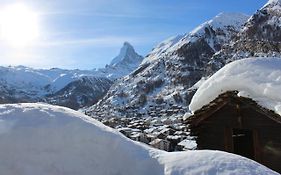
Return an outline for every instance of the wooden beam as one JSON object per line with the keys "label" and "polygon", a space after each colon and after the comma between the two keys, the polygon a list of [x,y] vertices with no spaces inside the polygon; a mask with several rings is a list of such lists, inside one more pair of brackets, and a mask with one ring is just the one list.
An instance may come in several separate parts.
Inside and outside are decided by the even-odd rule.
{"label": "wooden beam", "polygon": [[261,150],[262,152],[259,140],[259,133],[257,129],[254,129],[253,131],[253,135],[254,151],[255,159],[257,162],[262,163],[262,157]]}
{"label": "wooden beam", "polygon": [[224,143],[225,151],[233,153],[233,140],[232,136],[233,132],[232,134],[232,129],[228,127],[227,126],[224,130]]}
{"label": "wooden beam", "polygon": [[197,116],[195,119],[195,122],[191,122],[194,123],[192,124],[196,126],[203,121],[213,114],[219,110],[228,103],[228,101],[224,101],[223,103],[217,105],[217,107],[213,107],[212,106],[213,110],[209,110],[207,113],[205,110],[203,116],[201,113],[201,116]]}

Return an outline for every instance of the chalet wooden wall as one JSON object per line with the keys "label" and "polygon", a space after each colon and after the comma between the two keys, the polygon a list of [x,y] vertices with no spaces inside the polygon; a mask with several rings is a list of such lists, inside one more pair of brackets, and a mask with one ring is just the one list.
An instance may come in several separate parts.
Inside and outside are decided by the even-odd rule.
{"label": "chalet wooden wall", "polygon": [[[200,117],[204,119],[196,126],[191,127],[191,134],[197,137],[198,149],[205,149],[220,150],[224,151],[233,152],[232,133],[232,128],[248,129],[253,131],[254,135],[254,144],[255,160],[276,171],[281,173],[281,123],[268,117],[269,114],[259,111],[258,107],[252,104],[234,99],[235,100],[229,100],[226,104],[215,110],[209,110],[207,110],[205,114],[203,113],[195,117]],[[204,117],[204,115],[209,115],[208,117]],[[213,112],[210,116],[211,111]]]}

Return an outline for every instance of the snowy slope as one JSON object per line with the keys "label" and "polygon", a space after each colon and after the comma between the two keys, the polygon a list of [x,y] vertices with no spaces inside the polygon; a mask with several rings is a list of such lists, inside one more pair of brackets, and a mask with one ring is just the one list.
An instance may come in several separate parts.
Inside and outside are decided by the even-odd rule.
{"label": "snowy slope", "polygon": [[181,40],[184,36],[185,35],[179,35],[177,36],[171,37],[163,41],[154,48],[153,49],[149,54],[147,57],[145,57],[142,63],[150,62],[159,59],[161,57],[165,56],[166,52]]}
{"label": "snowy slope", "polygon": [[96,105],[88,109],[86,112],[93,115],[115,117],[124,116],[135,116],[166,115],[168,110],[173,111],[169,113],[185,113],[191,97],[193,93],[193,89],[188,90],[207,72],[205,67],[214,53],[218,51],[222,45],[226,43],[234,36],[238,33],[248,18],[246,15],[234,13],[221,13],[211,20],[204,23],[189,33],[166,40],[153,49],[151,53],[146,57],[138,68],[129,75],[117,81],[111,88],[106,96]]}
{"label": "snowy slope", "polygon": [[85,76],[97,76],[94,71],[82,70],[67,70],[55,68],[56,69],[35,69],[27,67],[21,66],[17,66],[15,67],[0,67],[0,78],[1,84],[4,84],[19,91],[21,90],[27,92],[27,94],[32,91],[36,91],[36,97],[38,97],[50,93],[55,92],[61,89],[71,82]]}
{"label": "snowy slope", "polygon": [[113,83],[112,81],[106,78],[102,77],[84,76],[77,80],[71,82],[64,87],[60,90],[53,94],[48,95],[44,98],[44,102],[69,107],[69,108],[77,110],[86,106],[90,106],[94,104],[105,95]]}
{"label": "snowy slope", "polygon": [[280,8],[279,8],[275,5],[281,5],[281,1],[279,0],[268,0],[268,1],[264,6],[263,8],[265,8],[269,6],[275,6],[274,9],[280,10]]}
{"label": "snowy slope", "polygon": [[37,71],[36,70],[21,66],[17,66],[19,67],[0,67],[0,82],[1,84],[18,90],[19,91],[23,91],[29,89],[30,94],[40,94],[44,93],[44,86],[45,86],[51,82],[51,78]]}
{"label": "snowy slope", "polygon": [[244,14],[238,13],[220,13],[212,19],[202,24],[189,33],[190,34],[185,35],[181,41],[173,47],[170,49],[176,49],[180,47],[184,44],[189,42],[193,42],[204,36],[208,36],[206,40],[208,44],[212,49],[216,51],[220,49],[222,45],[234,37],[233,33],[235,33],[235,31],[240,31],[242,26],[245,24],[246,20],[248,20],[249,16]]}
{"label": "snowy slope", "polygon": [[190,32],[183,35],[179,35],[175,37],[172,37],[162,42],[156,46],[148,56],[144,59],[143,63],[159,59],[159,58],[167,56],[167,54],[174,52],[184,45],[190,43],[195,42],[201,38],[205,38],[208,44],[214,51],[218,51],[223,44],[230,40],[234,36],[233,34],[240,30],[242,25],[248,20],[249,16],[239,13],[220,13],[212,19],[200,25]]}
{"label": "snowy slope", "polygon": [[[81,70],[77,69],[73,70],[67,70],[61,69],[55,68],[57,69],[44,70],[45,74],[49,76],[53,79],[52,80],[49,85],[51,90],[54,92],[56,92],[60,90],[70,83],[74,81],[78,80],[84,77],[104,77],[100,75],[95,73],[94,71],[88,70]],[[50,76],[51,73],[54,76]],[[42,70],[39,71],[42,72]]]}
{"label": "snowy slope", "polygon": [[34,102],[41,101],[48,102],[54,104],[66,106],[75,109],[82,107],[91,105],[98,101],[108,90],[112,83],[112,81],[105,77],[100,77],[92,71],[75,70],[51,69],[50,70],[44,69],[34,69],[22,66],[15,67],[0,67],[0,95],[1,93],[0,103]]}
{"label": "snowy slope", "polygon": [[281,96],[280,92],[281,88],[281,58],[248,58],[241,60],[232,62],[228,64],[212,76],[206,81],[201,85],[193,97],[190,106],[191,111],[195,111],[199,109],[213,100],[219,95],[224,92],[237,90],[240,96],[249,97],[256,101],[260,105],[274,111],[281,116]]}
{"label": "snowy slope", "polygon": [[107,127],[96,121],[78,112],[65,108],[41,104],[17,104],[15,105],[0,105],[0,166],[1,174],[10,175],[67,175],[91,175],[95,174],[100,175],[158,175],[217,174],[250,174],[263,175],[278,174],[259,164],[251,160],[235,155],[223,152],[215,151],[193,151],[173,153],[169,153],[153,149],[145,145],[129,140],[116,131]]}

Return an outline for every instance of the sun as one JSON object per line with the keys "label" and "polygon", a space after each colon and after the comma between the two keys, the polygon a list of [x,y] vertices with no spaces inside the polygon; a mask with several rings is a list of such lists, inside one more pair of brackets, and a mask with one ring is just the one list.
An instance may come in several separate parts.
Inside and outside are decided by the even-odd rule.
{"label": "sun", "polygon": [[31,42],[38,38],[39,34],[39,28],[38,15],[23,4],[14,4],[1,9],[0,10],[0,35],[1,39],[13,46],[23,47],[33,43]]}

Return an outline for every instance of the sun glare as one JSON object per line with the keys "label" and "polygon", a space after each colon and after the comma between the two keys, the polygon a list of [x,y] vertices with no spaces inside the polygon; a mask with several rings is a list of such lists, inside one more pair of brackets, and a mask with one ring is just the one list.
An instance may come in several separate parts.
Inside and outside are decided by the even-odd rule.
{"label": "sun glare", "polygon": [[23,4],[15,4],[7,7],[3,9],[1,9],[0,14],[0,35],[1,39],[9,43],[10,45],[18,47],[22,47],[26,46],[30,44],[39,36],[39,32],[38,15]]}

